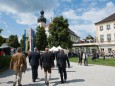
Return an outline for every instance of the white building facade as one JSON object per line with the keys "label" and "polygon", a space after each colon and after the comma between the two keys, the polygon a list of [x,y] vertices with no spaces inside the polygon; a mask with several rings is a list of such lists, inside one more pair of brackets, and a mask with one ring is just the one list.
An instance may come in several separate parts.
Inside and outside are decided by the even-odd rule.
{"label": "white building facade", "polygon": [[111,51],[115,51],[115,13],[106,18],[96,23],[95,22],[96,30],[96,43],[98,43],[99,49],[100,51],[104,50],[105,54],[106,52],[107,54],[113,52]]}

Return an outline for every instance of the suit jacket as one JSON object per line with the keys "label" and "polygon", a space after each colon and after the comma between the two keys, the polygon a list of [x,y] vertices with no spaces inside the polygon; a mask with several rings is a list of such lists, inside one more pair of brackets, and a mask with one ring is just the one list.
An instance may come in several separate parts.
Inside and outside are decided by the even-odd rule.
{"label": "suit jacket", "polygon": [[44,52],[41,57],[42,65],[43,68],[51,68],[52,61],[53,61],[51,52]]}
{"label": "suit jacket", "polygon": [[51,51],[52,60],[55,60],[55,54],[52,52]]}
{"label": "suit jacket", "polygon": [[33,66],[39,66],[40,62],[40,53],[38,52],[31,52],[29,57],[30,59],[30,65]]}
{"label": "suit jacket", "polygon": [[68,63],[68,67],[70,67],[70,65],[67,55],[63,53],[61,53],[57,55],[57,63],[58,67],[61,67],[66,68],[66,61]]}

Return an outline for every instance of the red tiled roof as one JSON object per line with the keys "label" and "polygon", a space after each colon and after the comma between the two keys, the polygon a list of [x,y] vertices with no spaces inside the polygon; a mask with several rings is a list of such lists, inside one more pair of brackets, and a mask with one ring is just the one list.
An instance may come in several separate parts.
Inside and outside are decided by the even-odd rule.
{"label": "red tiled roof", "polygon": [[102,20],[94,24],[98,24],[110,21],[115,20],[115,13]]}

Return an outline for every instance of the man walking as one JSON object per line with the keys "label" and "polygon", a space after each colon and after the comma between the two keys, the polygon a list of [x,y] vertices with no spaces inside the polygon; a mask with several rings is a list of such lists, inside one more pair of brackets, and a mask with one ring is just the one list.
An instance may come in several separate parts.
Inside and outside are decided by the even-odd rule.
{"label": "man walking", "polygon": [[[60,75],[61,79],[61,83],[65,83],[63,82],[66,81],[67,77],[66,68],[66,61],[68,64],[68,68],[70,68],[70,64],[68,58],[66,54],[65,55],[63,50],[61,50],[59,54],[57,56],[57,62],[58,68]],[[63,78],[64,75],[64,80]]]}
{"label": "man walking", "polygon": [[35,81],[38,77],[38,67],[40,63],[40,54],[41,53],[37,52],[37,48],[34,48],[34,52],[31,52],[29,57],[30,61],[30,63],[32,70],[32,79],[34,83]]}
{"label": "man walking", "polygon": [[83,51],[81,50],[78,55],[79,57],[79,59],[78,66],[79,64],[82,65],[82,63]]}
{"label": "man walking", "polygon": [[49,81],[51,76],[51,72],[52,62],[53,58],[52,60],[52,56],[51,51],[50,53],[48,48],[45,48],[45,52],[43,53],[41,57],[42,65],[44,69],[45,77],[45,82],[48,86],[49,85]]}
{"label": "man walking", "polygon": [[21,47],[17,48],[17,52],[14,54],[13,55],[11,59],[10,66],[11,69],[15,71],[15,80],[13,86],[16,86],[17,81],[18,82],[18,86],[22,86],[21,82],[22,78],[22,72],[25,72],[27,68],[26,58],[24,54],[21,52],[21,48],[19,48]]}

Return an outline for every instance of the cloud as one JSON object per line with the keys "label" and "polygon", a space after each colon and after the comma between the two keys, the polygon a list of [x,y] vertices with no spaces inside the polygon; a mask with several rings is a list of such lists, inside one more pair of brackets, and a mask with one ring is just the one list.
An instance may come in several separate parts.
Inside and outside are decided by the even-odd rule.
{"label": "cloud", "polygon": [[[15,10],[17,10],[19,12],[25,12],[23,13],[28,12],[34,12],[42,9],[46,9],[49,10],[54,9],[59,6],[58,0],[52,0],[48,1],[44,0],[32,0],[34,1],[28,0],[14,0],[16,1],[5,0],[5,3],[4,0],[0,0],[1,5],[0,3],[1,6],[2,4],[14,9]],[[46,4],[47,2],[47,6]]]}
{"label": "cloud", "polygon": [[82,38],[87,37],[85,36],[90,35],[95,36],[95,26],[92,24],[78,24],[74,25],[71,25],[68,27],[76,33],[76,34]]}
{"label": "cloud", "polygon": [[[51,1],[43,0],[32,0],[34,1],[28,0],[16,0],[12,1],[8,0],[3,1],[5,0],[0,0],[0,12],[3,12],[9,15],[14,17],[15,18],[17,23],[22,24],[24,24],[31,25],[36,23],[38,16],[34,15],[35,14],[39,15],[38,13],[41,9],[48,10],[48,11],[50,15],[46,15],[49,17],[53,15],[54,15],[53,12],[53,10],[59,6],[58,0],[49,0]],[[47,6],[46,4],[47,2]]]}
{"label": "cloud", "polygon": [[67,2],[71,2],[73,0],[62,0],[60,1]]}
{"label": "cloud", "polygon": [[75,12],[74,10],[67,10],[69,11],[62,12],[62,14],[65,18],[72,19],[77,19],[78,17]]}
{"label": "cloud", "polygon": [[77,11],[76,13],[75,10],[69,10],[65,12],[62,13],[62,15],[66,18],[72,20],[70,21],[69,21],[71,25],[68,27],[71,29],[81,36],[81,39],[84,35],[84,31],[85,32],[88,34],[90,34],[94,36],[95,32],[95,28],[94,23],[95,23],[109,16],[115,12],[115,5],[111,2],[107,2],[104,8],[100,8],[94,7],[96,8],[91,8],[87,11],[82,13],[81,15],[77,15]]}
{"label": "cloud", "polygon": [[44,16],[48,19],[50,19],[54,17],[54,12],[52,11],[45,11],[45,15]]}
{"label": "cloud", "polygon": [[34,14],[30,13],[26,14],[24,13],[22,13],[16,16],[15,14],[16,21],[17,23],[22,24],[32,25],[37,23],[37,18]]}
{"label": "cloud", "polygon": [[98,0],[101,2],[105,2],[110,0]]}

